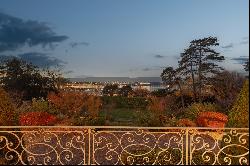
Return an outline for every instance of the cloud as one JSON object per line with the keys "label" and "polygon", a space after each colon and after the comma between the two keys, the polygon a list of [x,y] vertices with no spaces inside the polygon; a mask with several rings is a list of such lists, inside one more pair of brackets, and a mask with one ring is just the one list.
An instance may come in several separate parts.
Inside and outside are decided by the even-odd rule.
{"label": "cloud", "polygon": [[0,12],[0,52],[7,51],[12,51],[22,47],[26,45],[30,47],[40,45],[44,48],[44,47],[48,46],[53,49],[54,43],[56,43],[61,42],[67,39],[68,39],[68,37],[63,35],[58,35],[46,24],[47,23],[30,20],[25,20],[5,14]]}
{"label": "cloud", "polygon": [[148,71],[161,70],[165,67],[162,66],[155,66],[151,67],[148,67],[142,68],[142,71]]}
{"label": "cloud", "polygon": [[249,41],[241,41],[240,44],[249,44]]}
{"label": "cloud", "polygon": [[9,59],[18,58],[16,56],[12,56],[0,55],[0,63],[4,63],[2,62],[9,60]]}
{"label": "cloud", "polygon": [[245,56],[240,56],[240,57],[229,59],[232,60],[233,60],[237,62],[237,64],[244,64],[248,59],[249,61],[249,57]]}
{"label": "cloud", "polygon": [[231,43],[229,44],[221,47],[226,49],[233,48],[233,43]]}
{"label": "cloud", "polygon": [[66,62],[56,58],[48,56],[47,54],[43,53],[34,52],[30,52],[30,53],[19,54],[18,57],[23,60],[28,62],[32,63],[32,64],[42,68],[44,68],[49,67],[47,68],[54,67],[58,67],[56,66],[60,67],[65,66],[63,65],[68,64]]}
{"label": "cloud", "polygon": [[165,56],[157,54],[158,55],[153,56],[156,58],[164,58]]}
{"label": "cloud", "polygon": [[243,37],[241,42],[239,43],[242,44],[249,44],[249,37]]}
{"label": "cloud", "polygon": [[88,46],[90,44],[87,42],[71,42],[69,45],[73,48],[80,45]]}

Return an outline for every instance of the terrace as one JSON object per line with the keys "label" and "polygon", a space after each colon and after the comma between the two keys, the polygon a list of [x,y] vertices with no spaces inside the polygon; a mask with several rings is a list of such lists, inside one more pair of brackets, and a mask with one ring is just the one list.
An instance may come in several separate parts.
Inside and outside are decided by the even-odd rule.
{"label": "terrace", "polygon": [[249,128],[202,128],[198,127],[194,128],[182,127],[135,127],[113,126],[21,126],[2,126],[0,130],[0,151],[1,157],[0,164],[35,165],[42,164],[72,165],[70,164],[91,165],[128,165],[132,164],[149,165],[197,165],[201,164],[212,165],[249,165]]}

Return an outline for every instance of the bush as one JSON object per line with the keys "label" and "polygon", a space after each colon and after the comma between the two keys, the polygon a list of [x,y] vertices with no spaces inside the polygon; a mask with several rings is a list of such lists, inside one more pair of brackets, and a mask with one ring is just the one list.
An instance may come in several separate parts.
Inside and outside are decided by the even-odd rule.
{"label": "bush", "polygon": [[228,119],[227,115],[223,114],[224,113],[215,112],[211,112],[205,111],[207,112],[200,112],[198,115],[198,116],[196,120],[196,124],[197,122],[198,126],[203,127],[217,127],[219,128],[224,127],[228,120]]}
{"label": "bush", "polygon": [[150,97],[149,100],[149,104],[147,109],[157,114],[163,114],[166,108],[166,102],[164,98],[154,97]]}
{"label": "bush", "polygon": [[49,102],[44,100],[45,99],[37,99],[33,98],[30,104],[25,104],[25,103],[18,109],[20,113],[31,112],[45,112],[56,115],[59,114],[58,110],[52,106]]}
{"label": "bush", "polygon": [[178,119],[177,126],[184,127],[195,127],[198,125],[196,123],[188,119],[180,119],[179,121]]}
{"label": "bush", "polygon": [[208,111],[211,112],[216,112],[220,111],[220,107],[218,105],[210,103],[193,103],[193,104],[189,106],[185,109],[184,110],[182,114],[181,116],[180,114],[180,118],[187,118],[193,121],[195,121],[197,118],[199,113],[202,112]]}
{"label": "bush", "polygon": [[249,82],[250,81],[246,80],[242,89],[235,103],[234,103],[233,107],[229,112],[229,118],[228,127],[244,127],[248,128],[249,126]]}
{"label": "bush", "polygon": [[84,105],[86,100],[88,96],[87,94],[76,92],[61,92],[57,94],[55,93],[49,93],[48,96],[48,101],[56,108],[62,113],[65,115],[72,116],[72,114],[77,113],[79,113]]}
{"label": "bush", "polygon": [[14,106],[12,104],[8,94],[0,87],[0,126],[4,126],[15,125],[17,124],[17,114],[16,114]]}
{"label": "bush", "polygon": [[19,120],[19,124],[22,126],[48,126],[53,125],[55,124],[57,120],[56,117],[46,112],[28,112],[26,113],[22,113],[24,114],[20,115]]}
{"label": "bush", "polygon": [[136,114],[137,118],[137,122],[136,122],[138,126],[154,127],[164,126],[163,125],[163,124],[160,119],[159,115],[157,115],[151,111],[145,110],[140,110],[139,112],[138,110]]}

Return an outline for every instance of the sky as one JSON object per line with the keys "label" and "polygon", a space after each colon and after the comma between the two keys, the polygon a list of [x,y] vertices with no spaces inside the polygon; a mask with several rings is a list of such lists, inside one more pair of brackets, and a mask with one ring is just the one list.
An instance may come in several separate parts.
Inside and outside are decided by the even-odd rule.
{"label": "sky", "polygon": [[231,58],[249,58],[249,0],[52,0],[0,0],[0,56],[4,57],[9,56],[17,56],[26,60],[30,60],[38,65],[42,66],[46,65],[50,67],[58,65],[62,68],[66,76],[71,77],[98,76],[96,77],[141,77],[145,76],[152,77],[158,77],[165,66],[176,66],[181,52],[189,46],[189,42],[193,40],[210,36],[217,37],[220,45],[214,49],[227,58],[222,65],[228,70],[244,71],[242,65],[237,61]]}

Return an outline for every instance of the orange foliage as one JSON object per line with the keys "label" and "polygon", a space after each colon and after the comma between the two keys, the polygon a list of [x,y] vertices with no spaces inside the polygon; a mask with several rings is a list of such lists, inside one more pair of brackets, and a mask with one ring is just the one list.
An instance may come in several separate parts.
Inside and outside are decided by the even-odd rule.
{"label": "orange foliage", "polygon": [[164,98],[154,97],[150,97],[150,103],[148,107],[148,109],[156,113],[160,113],[160,114],[164,112],[166,107],[166,102]]}
{"label": "orange foliage", "polygon": [[56,108],[62,111],[62,113],[67,114],[75,113],[80,111],[84,104],[85,99],[86,101],[87,95],[88,94],[85,94],[77,92],[61,92],[57,94],[56,94],[52,92],[48,94],[48,101],[53,104]]}
{"label": "orange foliage", "polygon": [[46,112],[30,112],[22,114],[19,118],[19,124],[22,126],[42,126],[53,125],[55,124],[57,120],[56,117]]}
{"label": "orange foliage", "polygon": [[57,94],[53,93],[49,93],[48,97],[48,101],[54,105],[54,106],[65,114],[72,116],[72,113],[78,113],[84,109],[86,111],[87,111],[90,116],[94,117],[98,116],[99,111],[102,103],[100,98],[96,96],[85,94],[87,93],[73,92],[64,92],[64,91]]}
{"label": "orange foliage", "polygon": [[140,88],[136,88],[135,90],[134,88],[133,95],[133,96],[138,97],[146,97],[151,93],[146,89]]}
{"label": "orange foliage", "polygon": [[187,127],[196,127],[197,126],[195,122],[194,122],[189,119],[183,118],[185,119],[181,119],[177,122],[178,126]]}
{"label": "orange foliage", "polygon": [[223,114],[224,113],[214,112],[203,112],[199,113],[199,114],[196,120],[196,121],[198,125],[198,126],[205,127],[224,127],[225,125],[226,122],[227,124],[228,119],[227,115]]}

